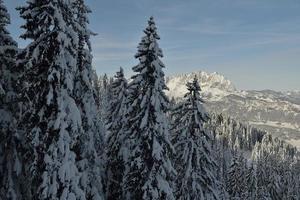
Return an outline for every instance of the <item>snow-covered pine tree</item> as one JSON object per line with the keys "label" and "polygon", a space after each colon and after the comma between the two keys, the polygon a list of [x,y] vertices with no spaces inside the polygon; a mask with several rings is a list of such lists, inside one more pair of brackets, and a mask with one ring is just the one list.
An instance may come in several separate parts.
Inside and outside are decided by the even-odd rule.
{"label": "snow-covered pine tree", "polygon": [[240,191],[240,195],[241,199],[248,199],[247,182],[246,176],[247,174],[248,167],[247,163],[247,159],[244,157],[243,153],[240,153],[239,159],[240,167],[240,178],[239,182],[240,188],[239,186]]}
{"label": "snow-covered pine tree", "polygon": [[[289,166],[289,159],[286,159],[284,146],[281,141],[276,138],[274,139],[271,134],[266,134],[263,138],[261,144],[255,149],[254,160],[257,166],[258,180],[258,198],[265,197],[266,193],[268,198],[275,199],[285,199],[283,195],[287,194],[290,188],[286,188],[287,183],[284,183],[285,178],[287,177],[290,171]],[[288,172],[285,176],[284,172]],[[283,166],[284,170],[281,170]]]}
{"label": "snow-covered pine tree", "polygon": [[236,200],[243,199],[247,199],[248,192],[247,191],[247,183],[246,174],[247,170],[246,161],[243,155],[239,153],[234,153],[231,163],[230,167],[228,168],[227,177],[227,182],[226,184],[227,190],[232,200],[233,199],[238,199]]}
{"label": "snow-covered pine tree", "polygon": [[98,82],[99,90],[98,89],[97,94],[99,105],[99,116],[102,121],[106,121],[109,116],[108,115],[108,110],[110,103],[110,99],[112,98],[111,93],[112,93],[110,89],[110,80],[107,75],[108,74],[103,74],[105,75],[99,76]]}
{"label": "snow-covered pine tree", "polygon": [[288,183],[292,183],[287,186],[290,186],[292,191],[292,195],[294,198],[295,199],[298,197],[300,197],[300,158],[298,157],[299,158],[295,158],[291,164],[291,181],[288,181]]}
{"label": "snow-covered pine tree", "polygon": [[[268,189],[270,196],[272,200],[278,200],[282,199],[281,188],[279,182],[280,184],[280,177],[276,172],[272,171],[271,176],[269,178]],[[276,166],[273,167],[276,168]]]}
{"label": "snow-covered pine tree", "polygon": [[77,24],[75,28],[79,35],[77,54],[77,69],[75,79],[75,85],[74,92],[76,104],[78,105],[80,111],[82,124],[81,133],[79,136],[79,141],[78,146],[79,152],[76,152],[80,155],[77,159],[78,167],[81,174],[80,185],[85,193],[87,199],[94,200],[101,200],[105,198],[103,185],[104,169],[103,155],[104,151],[104,131],[105,131],[103,123],[98,118],[97,106],[95,101],[96,95],[93,83],[94,73],[92,67],[92,60],[90,38],[92,33],[88,28],[89,21],[88,18],[88,14],[92,12],[85,3],[84,0],[74,0],[73,5],[76,14]]}
{"label": "snow-covered pine tree", "polygon": [[[126,109],[125,105],[126,101],[127,93],[127,81],[124,75],[124,72],[122,68],[119,69],[121,70],[117,72],[115,76],[115,80],[112,83],[110,87],[111,87],[112,96],[111,103],[108,108],[108,117],[106,122],[109,133],[108,137],[114,137],[117,135],[112,133],[116,131],[116,130],[120,130],[122,124],[121,120],[125,117],[124,116]],[[109,139],[109,140],[114,141],[114,139]]]}
{"label": "snow-covered pine tree", "polygon": [[107,74],[105,73],[102,78],[102,85],[105,91],[107,89],[109,84],[109,80]]}
{"label": "snow-covered pine tree", "polygon": [[123,179],[124,167],[124,159],[122,153],[122,146],[124,139],[124,135],[123,128],[125,124],[124,117],[126,110],[127,85],[127,81],[124,75],[123,69],[122,68],[116,73],[114,82],[111,85],[112,99],[108,111],[107,128],[108,132],[107,147],[107,200],[115,200],[122,199],[122,189],[121,184]]}
{"label": "snow-covered pine tree", "polygon": [[220,195],[220,199],[228,199],[228,194],[226,190],[225,180],[227,171],[228,159],[231,155],[231,151],[228,149],[227,140],[226,136],[223,131],[224,129],[224,116],[221,114],[217,114],[212,113],[211,115],[210,113],[210,118],[206,125],[207,129],[211,131],[211,135],[213,136],[213,147],[212,152],[216,162],[217,167],[217,171],[216,176],[219,182],[220,182],[219,186]]}
{"label": "snow-covered pine tree", "polygon": [[25,82],[22,96],[31,105],[31,109],[26,110],[22,119],[22,126],[25,126],[27,151],[24,156],[26,177],[28,194],[23,199],[50,199],[83,200],[87,198],[84,192],[80,187],[79,180],[80,174],[76,165],[78,137],[81,132],[81,128],[82,124],[80,111],[74,99],[74,84],[75,74],[77,70],[77,59],[78,35],[74,27],[78,26],[75,17],[75,12],[72,5],[72,0],[67,1],[63,0],[33,0],[27,1],[27,5],[19,8],[21,16],[25,21],[23,27],[25,31],[21,38],[33,40],[19,55],[18,67],[26,69],[20,80]]}
{"label": "snow-covered pine tree", "polygon": [[20,199],[20,194],[18,176],[21,171],[21,164],[18,152],[19,141],[20,137],[17,131],[17,115],[18,111],[17,94],[17,90],[16,86],[18,73],[15,67],[16,62],[17,44],[11,37],[6,27],[10,22],[10,18],[7,10],[2,0],[0,0],[0,199],[8,199],[15,200]]}
{"label": "snow-covered pine tree", "polygon": [[267,133],[263,138],[261,142],[256,145],[253,153],[252,158],[256,166],[257,176],[257,199],[282,199],[282,195],[281,190],[285,189],[279,185],[279,179],[277,171],[279,168],[276,166],[279,164],[280,160],[275,161],[274,158],[280,152],[274,152],[274,149],[277,148],[271,135]]}
{"label": "snow-covered pine tree", "polygon": [[252,162],[250,166],[247,170],[245,175],[246,187],[246,199],[257,199],[257,182],[256,167]]}
{"label": "snow-covered pine tree", "polygon": [[176,173],[174,169],[170,158],[173,148],[170,142],[167,122],[166,117],[166,113],[168,106],[168,100],[164,92],[167,87],[165,83],[163,68],[165,67],[160,59],[163,55],[161,50],[157,42],[160,38],[157,32],[155,23],[153,17],[150,17],[147,28],[144,31],[145,35],[139,44],[137,54],[134,56],[139,59],[140,63],[132,69],[138,74],[133,76],[128,88],[127,119],[126,138],[125,142],[129,150],[129,158],[125,165],[125,171],[123,187],[124,195],[123,199],[128,199],[132,200],[139,199],[150,200],[166,199],[170,200],[175,198],[172,191],[173,177]]}
{"label": "snow-covered pine tree", "polygon": [[94,68],[93,73],[93,79],[92,81],[95,93],[95,100],[97,107],[98,111],[97,111],[99,114],[100,104],[100,96],[101,96],[100,94],[101,90],[98,76],[96,71]]}
{"label": "snow-covered pine tree", "polygon": [[203,105],[203,101],[199,94],[201,90],[196,76],[193,81],[194,82],[187,83],[187,92],[184,97],[184,101],[180,103],[174,110],[172,114],[174,116],[174,120],[172,128],[172,141],[176,151],[175,166],[178,173],[176,184],[176,199],[184,200],[189,199],[197,199],[201,200],[208,199],[219,199],[219,189],[215,175],[216,171],[216,164],[214,161],[211,150],[211,136],[205,129],[203,125],[208,120],[208,116]]}
{"label": "snow-covered pine tree", "polygon": [[240,198],[240,188],[239,182],[242,177],[241,178],[240,169],[240,164],[237,156],[234,156],[232,159],[231,164],[228,170],[227,181],[226,185],[227,187],[227,191],[232,199],[236,199]]}
{"label": "snow-covered pine tree", "polygon": [[254,147],[252,154],[252,159],[256,167],[257,186],[257,199],[268,199],[269,197],[270,196],[266,186],[267,186],[267,180],[266,182],[267,177],[267,173],[265,170],[263,157],[264,155],[262,151],[262,144],[260,143],[256,143],[256,144]]}

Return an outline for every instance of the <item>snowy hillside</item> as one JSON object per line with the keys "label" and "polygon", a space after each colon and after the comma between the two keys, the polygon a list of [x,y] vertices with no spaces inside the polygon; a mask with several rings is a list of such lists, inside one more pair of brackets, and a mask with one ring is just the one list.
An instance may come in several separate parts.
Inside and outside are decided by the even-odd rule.
{"label": "snowy hillside", "polygon": [[173,97],[178,100],[182,97],[185,92],[184,84],[188,81],[192,80],[195,76],[200,80],[203,98],[205,99],[208,110],[216,112],[222,112],[245,122],[248,122],[254,126],[270,132],[276,136],[300,148],[300,91],[280,92],[270,90],[256,91],[252,90],[248,91],[240,91],[236,89],[232,82],[221,75],[217,73],[208,73],[201,71],[192,73],[169,77],[167,79],[167,84],[170,90],[166,93],[171,97]]}

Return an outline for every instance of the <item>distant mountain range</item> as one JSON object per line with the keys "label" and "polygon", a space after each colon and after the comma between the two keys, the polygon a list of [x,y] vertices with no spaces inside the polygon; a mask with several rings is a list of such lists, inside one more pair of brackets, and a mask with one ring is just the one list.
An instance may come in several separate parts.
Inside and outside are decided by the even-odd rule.
{"label": "distant mountain range", "polygon": [[169,77],[167,77],[167,84],[170,90],[166,92],[168,96],[180,100],[186,92],[186,88],[185,83],[192,80],[196,76],[199,80],[201,85],[203,98],[206,102],[206,106],[209,111],[219,113],[223,113],[235,118],[245,123],[248,123],[256,127],[269,132],[275,136],[280,138],[296,146],[300,149],[300,91],[280,92],[279,91],[267,90],[258,91],[254,90],[237,90],[232,82],[221,75],[217,73],[208,73],[201,71],[197,72]]}

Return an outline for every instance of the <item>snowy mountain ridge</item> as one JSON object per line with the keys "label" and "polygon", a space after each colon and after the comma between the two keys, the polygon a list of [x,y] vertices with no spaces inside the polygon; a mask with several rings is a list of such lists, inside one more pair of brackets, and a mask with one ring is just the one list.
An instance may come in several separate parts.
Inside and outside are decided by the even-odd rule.
{"label": "snowy mountain ridge", "polygon": [[265,130],[286,141],[300,148],[300,92],[296,91],[282,92],[270,90],[264,90],[260,91],[254,90],[237,90],[232,82],[217,72],[211,73],[200,71],[191,73],[168,77],[166,79],[169,89],[166,93],[170,98],[174,98],[180,100],[186,92],[185,83],[192,80],[196,76],[200,81],[203,97],[206,102],[207,110],[218,113],[222,112],[239,120],[250,124],[258,128]]}
{"label": "snowy mountain ridge", "polygon": [[198,71],[200,72],[193,72],[188,74],[184,74],[176,76],[172,76],[167,78],[167,84],[169,88],[169,91],[167,91],[167,95],[177,98],[178,97],[182,97],[186,92],[186,88],[185,84],[186,82],[192,80],[195,76],[200,82],[202,91],[205,93],[205,96],[209,96],[211,101],[212,100],[218,100],[221,98],[230,94],[234,94],[238,92],[232,82],[223,76],[216,72],[212,73],[208,73],[203,71]]}

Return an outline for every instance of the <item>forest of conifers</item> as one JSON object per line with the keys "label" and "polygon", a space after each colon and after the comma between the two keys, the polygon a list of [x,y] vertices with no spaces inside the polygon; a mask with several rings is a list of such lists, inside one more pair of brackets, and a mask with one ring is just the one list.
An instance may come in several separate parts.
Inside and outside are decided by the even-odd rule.
{"label": "forest of conifers", "polygon": [[166,66],[162,62],[163,53],[158,44],[160,37],[153,17],[149,18],[135,56],[138,65],[131,67],[134,74],[129,81],[125,76],[122,68],[111,78],[103,74],[97,75],[92,65],[92,47],[89,39],[95,34],[88,27],[88,15],[91,11],[82,0],[29,0],[17,9],[24,21],[22,38],[30,43],[22,50],[7,30],[10,18],[4,3],[0,1],[0,199],[7,200],[149,200],[209,200],[213,199],[258,200],[300,200],[300,164],[299,153],[296,148],[274,137],[269,133],[259,130],[221,113],[207,113],[201,94],[201,86],[197,77],[186,84],[186,94],[181,101],[169,100],[165,93],[167,89],[163,70]]}

